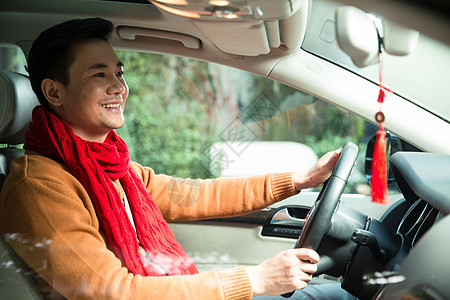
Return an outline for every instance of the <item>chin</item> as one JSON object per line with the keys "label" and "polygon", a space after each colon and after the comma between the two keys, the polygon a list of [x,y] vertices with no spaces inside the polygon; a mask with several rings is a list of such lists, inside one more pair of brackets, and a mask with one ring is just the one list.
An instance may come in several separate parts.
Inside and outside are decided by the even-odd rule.
{"label": "chin", "polygon": [[109,122],[104,122],[105,128],[112,129],[117,129],[123,127],[125,122],[124,123],[124,119],[120,120],[112,120]]}

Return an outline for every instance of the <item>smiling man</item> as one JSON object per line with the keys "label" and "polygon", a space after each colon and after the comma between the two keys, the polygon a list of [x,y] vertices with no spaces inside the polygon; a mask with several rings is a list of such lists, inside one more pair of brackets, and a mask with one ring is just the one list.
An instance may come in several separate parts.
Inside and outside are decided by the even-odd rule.
{"label": "smiling man", "polygon": [[51,108],[52,112],[65,121],[71,127],[75,134],[85,140],[102,143],[105,139],[110,130],[122,127],[124,123],[123,109],[128,95],[128,89],[123,74],[123,63],[118,60],[116,54],[108,43],[101,39],[90,38],[74,44],[71,50],[75,55],[75,60],[68,72],[69,81],[67,85],[59,81],[49,78],[42,79],[41,89]]}
{"label": "smiling man", "polygon": [[[254,267],[237,267],[229,270],[198,273],[194,264],[175,239],[165,220],[189,220],[236,215],[260,209],[297,193],[303,188],[319,186],[328,178],[339,156],[339,151],[328,152],[308,173],[283,173],[237,179],[197,180],[198,201],[187,209],[171,201],[174,178],[164,175],[156,175],[152,169],[130,161],[126,144],[113,130],[124,125],[123,111],[128,95],[128,87],[124,78],[124,66],[107,41],[113,30],[112,22],[95,18],[69,21],[44,31],[33,44],[28,62],[31,84],[41,104],[33,110],[33,120],[26,135],[25,156],[14,161],[0,197],[0,231],[26,263],[50,285],[53,298],[89,299],[246,299],[265,294],[276,295],[304,288],[316,269],[318,254],[308,249],[287,250]],[[189,180],[178,180],[176,194],[188,194],[194,192]]]}

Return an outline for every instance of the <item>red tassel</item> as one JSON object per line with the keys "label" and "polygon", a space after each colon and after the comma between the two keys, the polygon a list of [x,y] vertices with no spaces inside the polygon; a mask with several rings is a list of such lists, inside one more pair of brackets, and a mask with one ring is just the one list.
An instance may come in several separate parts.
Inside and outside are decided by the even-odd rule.
{"label": "red tassel", "polygon": [[387,176],[386,153],[386,132],[381,122],[380,128],[377,132],[377,137],[374,149],[372,165],[371,192],[372,190],[372,201],[381,204],[389,204],[387,185]]}
{"label": "red tassel", "polygon": [[380,128],[377,132],[377,137],[373,154],[371,178],[371,183],[372,201],[379,204],[389,204],[387,182],[386,146],[386,132],[384,129],[384,115],[381,110],[381,107],[384,102],[386,95],[384,91],[393,92],[383,87],[382,80],[383,60],[381,50],[379,53],[379,78],[380,80],[379,85],[380,89],[377,101],[380,105],[380,109],[375,117],[376,121],[380,124]]}

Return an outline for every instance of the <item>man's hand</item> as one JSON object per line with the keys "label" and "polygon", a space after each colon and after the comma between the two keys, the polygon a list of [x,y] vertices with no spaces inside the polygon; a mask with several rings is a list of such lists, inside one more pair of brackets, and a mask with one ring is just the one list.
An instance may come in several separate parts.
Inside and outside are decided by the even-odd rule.
{"label": "man's hand", "polygon": [[312,188],[317,187],[321,185],[330,177],[334,167],[338,160],[342,149],[337,149],[337,150],[329,152],[322,156],[314,167],[305,173],[293,173],[293,182],[297,192],[305,188]]}
{"label": "man's hand", "polygon": [[252,285],[253,292],[253,296],[262,295],[279,295],[296,290],[303,289],[311,279],[313,274],[318,269],[316,264],[319,260],[319,255],[313,250],[304,248],[300,249],[293,249],[284,251],[267,260],[256,266],[246,268]]}

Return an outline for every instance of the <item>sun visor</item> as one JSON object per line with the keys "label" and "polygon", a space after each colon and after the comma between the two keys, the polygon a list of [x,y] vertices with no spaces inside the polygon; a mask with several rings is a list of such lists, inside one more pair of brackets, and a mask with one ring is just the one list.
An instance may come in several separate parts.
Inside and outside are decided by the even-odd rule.
{"label": "sun visor", "polygon": [[[258,23],[250,24],[246,22],[236,22],[224,24],[223,22],[194,21],[194,23],[202,33],[208,37],[218,48],[227,53],[248,56],[256,56],[262,54],[266,54],[270,52],[269,42],[265,27],[262,21]],[[274,33],[278,36],[279,36],[279,33]]]}

